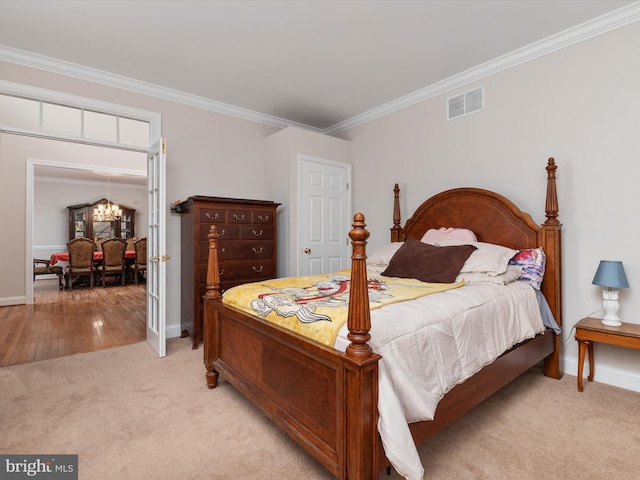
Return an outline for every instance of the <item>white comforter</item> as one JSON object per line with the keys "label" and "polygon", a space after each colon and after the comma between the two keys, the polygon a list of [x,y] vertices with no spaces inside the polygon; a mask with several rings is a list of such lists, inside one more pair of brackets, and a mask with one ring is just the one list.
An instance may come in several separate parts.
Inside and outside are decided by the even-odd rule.
{"label": "white comforter", "polygon": [[[426,296],[416,300],[389,305],[371,312],[372,327],[370,344],[382,357],[379,366],[379,431],[387,456],[396,470],[408,480],[423,480],[424,471],[407,424],[411,422],[433,419],[438,402],[448,391],[474,374],[514,345],[544,330],[534,290],[527,284],[515,281],[505,286],[483,283],[468,284],[460,288]],[[343,351],[349,343],[346,326],[340,331],[335,347]]]}

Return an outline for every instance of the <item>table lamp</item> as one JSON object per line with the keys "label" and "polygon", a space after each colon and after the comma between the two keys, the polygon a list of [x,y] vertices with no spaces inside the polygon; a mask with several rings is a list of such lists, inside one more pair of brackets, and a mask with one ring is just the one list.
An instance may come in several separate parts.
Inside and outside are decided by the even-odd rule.
{"label": "table lamp", "polygon": [[592,284],[604,287],[603,292],[603,304],[604,316],[601,321],[602,324],[609,326],[621,326],[621,321],[617,314],[619,309],[618,294],[618,289],[623,288],[628,288],[629,286],[625,273],[623,265],[621,261],[615,261],[601,260],[593,280]]}

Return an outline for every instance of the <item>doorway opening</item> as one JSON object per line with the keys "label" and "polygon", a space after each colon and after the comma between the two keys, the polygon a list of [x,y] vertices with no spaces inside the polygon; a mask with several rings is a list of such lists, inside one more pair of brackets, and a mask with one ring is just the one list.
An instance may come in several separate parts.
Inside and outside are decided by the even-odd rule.
{"label": "doorway opening", "polygon": [[[40,151],[47,151],[50,145],[56,149],[55,155],[60,156],[60,150],[71,159],[90,154],[96,164],[85,164],[49,160],[27,159],[26,166],[26,245],[31,248],[31,255],[27,255],[27,269],[26,304],[33,303],[33,282],[29,279],[30,258],[48,258],[54,253],[66,251],[66,243],[71,239],[68,234],[70,226],[67,206],[93,202],[106,195],[107,187],[105,174],[120,179],[110,185],[118,203],[132,204],[136,211],[134,236],[146,237],[148,231],[146,154],[133,151],[120,151],[114,152],[107,148],[72,144],[58,145],[50,144],[58,141],[47,139],[29,139],[30,144],[35,141],[34,147],[40,147]],[[113,157],[116,153],[119,161],[139,167],[126,169],[114,166]]]}
{"label": "doorway opening", "polygon": [[[57,140],[56,145],[73,144],[86,148],[93,146],[111,148],[114,152],[131,148],[145,154],[151,151],[161,138],[161,115],[157,113],[51,90],[0,80],[0,96],[11,96],[24,106],[23,100],[32,101],[41,106],[34,110],[37,114],[29,125],[21,125],[10,120],[21,117],[10,117],[1,123],[0,134],[16,138],[34,138],[40,140]],[[21,225],[26,216],[32,214],[33,202],[33,190],[26,192],[27,188],[33,188],[33,169],[27,182],[23,184],[24,159],[31,157],[48,158],[47,154],[35,155],[17,155],[15,150],[7,150],[5,145],[4,152],[11,153],[3,160],[13,178],[4,178],[6,184],[12,186],[5,196],[12,194],[11,199],[19,204],[24,201],[26,215],[19,220],[12,218],[14,225],[9,222],[6,228],[13,228],[15,235],[7,247],[21,253],[8,259],[8,266],[14,271],[25,270],[25,283],[16,289],[15,285],[4,284],[2,305],[9,306],[26,302],[28,295],[33,302],[32,254],[33,236],[32,219]],[[144,145],[120,136],[121,127],[128,124],[136,130],[136,126],[147,125]],[[104,137],[95,130],[77,129],[78,124],[93,127],[110,125],[111,131],[115,120],[118,134],[116,139]],[[164,235],[166,215],[156,215],[153,226],[154,232],[161,232],[155,236],[159,238]],[[63,122],[44,121],[45,114],[54,114],[61,107],[68,114]],[[157,305],[153,312],[165,313],[165,294],[154,296]],[[162,325],[159,329],[164,332],[166,320],[154,314],[152,325]],[[154,193],[164,195],[164,182],[160,188],[154,186]],[[164,175],[165,162],[163,156],[159,171]],[[92,162],[89,154],[83,160],[87,165]],[[57,159],[63,163],[68,163],[68,159],[63,160]],[[149,222],[148,232],[153,227]]]}
{"label": "doorway opening", "polygon": [[[2,329],[12,328],[2,338],[0,366],[20,364],[135,343],[146,340],[146,284],[102,288],[98,283],[92,288],[74,288],[72,292],[58,289],[58,279],[33,278],[28,270],[28,304],[4,307],[3,315],[9,320]],[[70,149],[64,153],[76,151],[81,155],[89,151],[97,164],[85,165],[48,160],[27,159],[27,206],[26,211],[27,245],[34,257],[49,257],[53,251],[66,251],[69,225],[65,205],[98,199],[106,190],[105,172],[118,179],[112,197],[120,201],[117,191],[130,191],[126,201],[140,207],[138,219],[138,235],[145,236],[148,229],[148,216],[146,210],[146,153],[130,152],[139,159],[140,170],[110,167],[97,161],[102,156],[108,156],[113,153],[103,147],[67,145]],[[49,144],[52,152],[59,152],[61,146],[53,139],[38,139],[40,143]],[[54,235],[46,235],[52,232],[38,232],[39,228],[56,231]],[[119,157],[129,157],[124,152],[118,152]]]}

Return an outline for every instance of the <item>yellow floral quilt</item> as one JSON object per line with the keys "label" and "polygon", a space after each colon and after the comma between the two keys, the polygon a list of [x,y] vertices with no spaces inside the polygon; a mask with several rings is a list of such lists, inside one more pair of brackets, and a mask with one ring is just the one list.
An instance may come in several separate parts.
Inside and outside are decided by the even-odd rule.
{"label": "yellow floral quilt", "polygon": [[[252,315],[258,315],[272,322],[329,346],[333,346],[339,331],[347,320],[350,285],[350,269],[334,273],[310,276],[281,278],[272,280],[241,285],[227,290],[223,297],[224,304],[240,309]],[[370,309],[376,309],[388,304],[415,299],[428,294],[441,292],[462,286],[463,282],[449,284],[427,283],[412,279],[396,278],[368,275],[368,286]]]}

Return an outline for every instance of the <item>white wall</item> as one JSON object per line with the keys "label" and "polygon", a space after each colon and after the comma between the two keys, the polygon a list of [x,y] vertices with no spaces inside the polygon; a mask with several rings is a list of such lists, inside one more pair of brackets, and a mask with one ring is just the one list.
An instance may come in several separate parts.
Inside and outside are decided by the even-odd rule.
{"label": "white wall", "polygon": [[[35,258],[48,258],[54,252],[66,251],[66,244],[69,240],[69,227],[67,206],[93,202],[107,197],[107,182],[72,182],[68,180],[43,177],[36,177],[34,183],[33,224],[32,236],[33,252]],[[140,238],[147,236],[148,222],[148,208],[146,187],[142,185],[130,185],[118,183],[116,176],[110,185],[110,202],[135,209],[135,237]]]}
{"label": "white wall", "polygon": [[[567,373],[577,375],[577,351],[572,326],[580,319],[601,309],[601,290],[591,283],[600,259],[622,260],[631,287],[621,292],[621,316],[624,321],[640,323],[640,260],[637,243],[640,234],[638,180],[640,172],[640,63],[637,58],[640,41],[640,23],[636,23],[497,74],[464,88],[460,92],[481,85],[485,85],[486,107],[484,111],[446,122],[446,98],[459,92],[434,98],[343,133],[341,137],[351,140],[353,148],[354,211],[364,211],[371,234],[369,249],[387,243],[392,222],[393,182],[400,184],[403,221],[424,199],[441,190],[461,186],[485,188],[503,193],[539,222],[544,221],[546,162],[548,157],[556,157],[560,219],[563,224],[563,303],[565,351],[564,368]],[[595,380],[640,390],[640,351],[598,344],[595,348],[596,365]]]}

